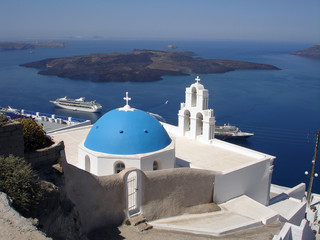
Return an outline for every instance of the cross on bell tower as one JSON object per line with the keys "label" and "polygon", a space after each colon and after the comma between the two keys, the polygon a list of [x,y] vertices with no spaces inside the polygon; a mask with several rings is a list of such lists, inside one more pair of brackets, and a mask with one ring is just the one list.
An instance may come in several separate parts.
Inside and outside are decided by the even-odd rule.
{"label": "cross on bell tower", "polygon": [[197,83],[198,85],[200,80],[200,79],[198,75],[195,79],[195,80]]}

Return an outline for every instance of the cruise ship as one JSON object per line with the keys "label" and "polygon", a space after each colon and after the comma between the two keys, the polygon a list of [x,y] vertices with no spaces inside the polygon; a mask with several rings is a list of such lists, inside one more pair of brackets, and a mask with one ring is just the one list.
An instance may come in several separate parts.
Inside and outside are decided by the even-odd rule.
{"label": "cruise ship", "polygon": [[59,98],[53,101],[49,101],[59,107],[72,110],[78,111],[93,112],[97,112],[101,111],[102,107],[101,105],[94,100],[95,101],[85,101],[85,97],[81,97],[77,99],[69,99],[66,97],[62,97],[64,98]]}
{"label": "cruise ship", "polygon": [[215,137],[218,138],[223,139],[236,138],[240,139],[243,138],[247,138],[254,135],[253,133],[243,132],[237,127],[229,124],[225,124],[222,126],[215,126]]}

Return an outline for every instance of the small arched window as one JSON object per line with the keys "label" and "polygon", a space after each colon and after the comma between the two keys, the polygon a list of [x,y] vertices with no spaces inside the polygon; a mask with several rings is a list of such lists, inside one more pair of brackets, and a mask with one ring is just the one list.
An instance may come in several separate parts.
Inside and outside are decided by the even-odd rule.
{"label": "small arched window", "polygon": [[116,162],[114,168],[114,173],[118,173],[122,171],[124,168],[125,170],[125,164],[122,162]]}
{"label": "small arched window", "polygon": [[153,170],[158,170],[159,169],[159,165],[157,161],[155,160],[153,163]]}

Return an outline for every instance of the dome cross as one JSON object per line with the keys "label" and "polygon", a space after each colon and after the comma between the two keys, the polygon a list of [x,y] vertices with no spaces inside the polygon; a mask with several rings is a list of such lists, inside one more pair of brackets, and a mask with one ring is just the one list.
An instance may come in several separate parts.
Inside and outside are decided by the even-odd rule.
{"label": "dome cross", "polygon": [[128,97],[128,92],[126,92],[126,97],[122,98],[125,100],[126,100],[126,105],[130,105],[127,103],[132,99]]}
{"label": "dome cross", "polygon": [[128,92],[126,92],[126,96],[123,98],[126,102],[126,105],[123,107],[118,109],[121,111],[134,111],[134,108],[131,108],[128,103],[131,99],[128,95]]}

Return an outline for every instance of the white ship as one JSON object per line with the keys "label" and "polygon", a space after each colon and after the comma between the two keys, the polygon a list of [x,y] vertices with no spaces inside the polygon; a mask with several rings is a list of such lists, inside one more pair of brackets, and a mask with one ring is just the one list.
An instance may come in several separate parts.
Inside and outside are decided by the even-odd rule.
{"label": "white ship", "polygon": [[94,100],[95,101],[85,101],[85,97],[81,97],[77,99],[69,99],[66,97],[62,97],[64,98],[59,98],[53,101],[49,101],[59,107],[63,108],[77,111],[94,112],[99,112],[102,108],[102,106]]}
{"label": "white ship", "polygon": [[233,138],[247,138],[254,135],[253,133],[243,132],[237,127],[229,124],[225,124],[222,126],[215,126],[215,137],[218,138],[224,139]]}

